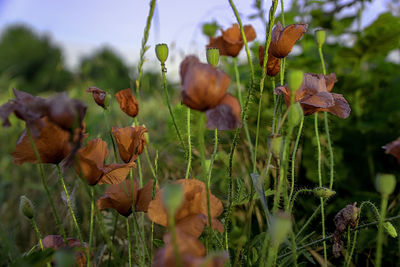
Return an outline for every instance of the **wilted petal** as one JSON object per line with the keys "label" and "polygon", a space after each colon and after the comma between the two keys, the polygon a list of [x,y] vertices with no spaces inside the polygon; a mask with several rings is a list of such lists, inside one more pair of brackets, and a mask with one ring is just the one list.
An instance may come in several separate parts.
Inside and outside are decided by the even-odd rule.
{"label": "wilted petal", "polygon": [[200,237],[204,229],[204,227],[207,222],[207,218],[205,215],[201,214],[194,214],[186,217],[180,220],[179,221],[176,225],[176,229],[179,229],[179,231],[187,235],[194,236],[192,237],[198,238]]}
{"label": "wilted petal", "polygon": [[219,130],[230,130],[235,129],[241,125],[241,116],[240,118],[241,108],[239,102],[236,98],[229,94],[226,94],[219,104],[214,108],[206,111],[207,121],[206,127],[209,129],[213,129],[217,128]]}
{"label": "wilted petal", "polygon": [[58,235],[48,235],[42,239],[42,243],[44,248],[52,248],[56,250],[60,248],[65,247],[65,244],[62,236]]}
{"label": "wilted petal", "polygon": [[88,92],[92,93],[93,98],[96,103],[97,104],[102,107],[105,108],[105,106],[106,92],[96,87],[91,87],[87,89],[86,92]]}
{"label": "wilted petal", "polygon": [[327,91],[330,92],[332,91],[334,85],[337,81],[337,78],[335,73],[330,73],[329,75],[325,75],[326,87]]}
{"label": "wilted petal", "polygon": [[[129,179],[128,179],[123,182],[119,184],[113,184],[108,187],[101,198],[96,201],[97,205],[100,211],[107,208],[113,208],[122,215],[128,217],[132,212],[131,208],[133,203],[136,203],[138,196],[138,183],[134,180],[133,185]],[[133,199],[132,196],[132,189],[133,191]]]}
{"label": "wilted petal", "polygon": [[253,25],[244,25],[243,29],[246,37],[248,43],[249,42],[255,40],[257,36],[255,31],[253,27],[251,26]]}
{"label": "wilted petal", "polygon": [[[138,191],[138,198],[135,207],[136,207],[136,211],[140,211],[147,212],[149,204],[152,199],[153,189],[154,180],[149,180],[151,181],[147,182],[145,186]],[[157,192],[159,188],[158,189],[158,185],[156,185],[155,192]]]}
{"label": "wilted petal", "polygon": [[279,21],[276,25],[271,33],[271,37],[272,36],[270,45],[269,50],[275,57],[279,58],[283,58],[287,56],[291,51],[294,45],[305,33],[309,25],[303,23],[297,24],[293,24],[289,25],[283,29]]}
{"label": "wilted petal", "polygon": [[69,248],[74,250],[75,252],[74,257],[76,262],[79,267],[83,267],[86,266],[87,262],[86,256],[88,253],[88,245],[84,241],[83,245],[79,240],[72,238],[67,238],[67,245],[64,241],[63,238],[59,235],[49,235],[42,239],[43,247],[47,249],[47,248],[51,248],[55,250],[57,250],[61,248]]}
{"label": "wilted petal", "polygon": [[397,158],[398,163],[400,164],[400,137],[394,141],[385,145],[383,148],[385,149],[385,153],[388,154],[390,154]]}
{"label": "wilted petal", "polygon": [[334,99],[334,106],[328,108],[327,111],[339,117],[344,119],[346,118],[350,115],[351,109],[347,101],[346,100],[343,96],[344,95],[332,93],[332,95]]}
{"label": "wilted petal", "polygon": [[[41,162],[44,163],[49,163],[58,164],[72,152],[72,144],[70,140],[71,135],[67,132],[48,120],[46,117],[41,120],[44,126],[40,131],[40,134],[38,138],[32,138],[39,153]],[[37,163],[37,159],[28,136],[27,131],[24,131],[17,143],[17,146],[12,154],[14,158],[13,162],[20,165],[25,162],[30,162]]]}
{"label": "wilted petal", "polygon": [[148,130],[146,128],[141,126],[133,127],[127,126],[129,127],[120,128],[112,127],[112,133],[114,136],[117,144],[121,159],[127,163],[131,161],[136,159],[136,156],[141,154],[143,152],[146,142],[145,138],[145,134]]}
{"label": "wilted petal", "polygon": [[130,171],[130,169],[136,167],[136,165],[133,161],[129,163],[123,164],[114,163],[103,166],[105,167],[100,168],[103,173],[99,180],[98,179],[98,184],[118,184],[125,180],[127,176]]}
{"label": "wilted petal", "polygon": [[[268,51],[268,57],[267,61],[266,70],[267,75],[268,75],[272,77],[276,75],[280,72],[280,59],[275,57]],[[259,63],[261,68],[263,68],[264,55],[265,51],[263,50],[265,50],[264,46],[259,46]]]}
{"label": "wilted petal", "polygon": [[230,83],[230,79],[228,75],[212,66],[208,64],[200,63],[196,57],[192,56],[187,56],[180,66],[181,81],[183,89],[181,93],[182,95],[182,102],[190,108],[202,111],[215,107],[221,101],[225,94]]}
{"label": "wilted petal", "polygon": [[333,97],[330,93],[326,92],[319,92],[319,93],[306,97],[301,100],[300,101],[301,104],[304,104],[316,107],[325,108],[333,107],[335,104],[334,98]]}
{"label": "wilted petal", "polygon": [[139,106],[137,101],[134,96],[133,97],[132,91],[130,88],[118,91],[115,95],[118,102],[119,102],[120,108],[123,112],[132,117],[136,117],[139,111]]}

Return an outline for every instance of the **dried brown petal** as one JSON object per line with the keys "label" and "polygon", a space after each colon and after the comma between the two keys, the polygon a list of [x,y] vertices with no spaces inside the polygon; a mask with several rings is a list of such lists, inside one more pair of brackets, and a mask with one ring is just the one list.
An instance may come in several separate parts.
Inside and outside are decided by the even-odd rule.
{"label": "dried brown petal", "polygon": [[[39,153],[41,162],[44,163],[49,163],[58,164],[72,152],[72,144],[70,141],[71,134],[50,121],[46,117],[41,120],[44,126],[40,131],[40,134],[38,138],[33,138],[33,140]],[[27,131],[24,131],[18,141],[15,149],[12,155],[14,158],[14,163],[19,165],[25,162],[30,162],[37,163],[37,159],[28,136]]]}
{"label": "dried brown petal", "polygon": [[[138,183],[134,180],[133,185],[129,179],[128,179],[123,182],[119,184],[113,184],[108,187],[101,198],[96,201],[97,205],[100,211],[107,208],[112,208],[122,215],[127,217],[132,213],[132,209],[131,209],[133,202],[136,203],[138,196]],[[133,199],[132,196],[132,188],[133,190]]]}
{"label": "dried brown petal", "polygon": [[[268,53],[268,57],[267,61],[266,70],[267,75],[268,75],[272,77],[276,75],[280,72],[280,59],[275,57],[269,52]],[[265,50],[264,46],[259,46],[259,63],[261,68],[263,68],[264,54]]]}
{"label": "dried brown petal", "polygon": [[121,90],[119,91],[115,94],[116,98],[119,103],[121,110],[128,115],[135,118],[139,111],[139,106],[137,101],[134,96],[133,97],[132,91],[129,87],[128,89]]}
{"label": "dried brown petal", "polygon": [[219,104],[214,108],[206,111],[207,121],[206,127],[209,129],[213,129],[217,128],[219,130],[232,130],[237,128],[241,126],[241,118],[240,116],[241,112],[241,108],[238,100],[230,94],[226,94]]}
{"label": "dried brown petal", "polygon": [[190,108],[202,111],[212,108],[219,104],[219,103],[225,95],[228,87],[230,83],[230,79],[228,75],[208,64],[200,63],[196,56],[187,56],[180,66],[180,71],[181,81],[183,89],[181,93],[182,95],[182,102]]}
{"label": "dried brown petal", "polygon": [[282,26],[278,20],[277,24],[274,28],[271,33],[271,41],[270,45],[269,50],[274,57],[279,58],[283,58],[287,56],[291,51],[294,45],[305,33],[308,27],[308,24],[301,23],[299,24],[292,24],[282,29]]}
{"label": "dried brown petal", "polygon": [[388,154],[390,154],[397,158],[398,163],[400,164],[400,137],[394,141],[385,145],[383,148],[385,149],[385,153]]}
{"label": "dried brown petal", "polygon": [[88,245],[84,241],[83,245],[78,239],[71,238],[67,238],[67,243],[66,245],[63,239],[60,235],[48,235],[42,239],[42,243],[44,248],[49,249],[47,248],[51,248],[55,250],[59,250],[61,248],[67,248],[74,249],[75,253],[74,255],[75,259],[76,262],[79,267],[83,267],[87,265],[87,262],[86,255],[88,252]]}
{"label": "dried brown petal", "polygon": [[[136,211],[140,211],[147,212],[149,204],[152,199],[153,193],[153,188],[154,180],[149,180],[151,181],[147,182],[145,186],[138,191],[138,196],[137,201],[135,207],[136,207]],[[156,193],[159,189],[158,185],[156,185],[155,191]]]}
{"label": "dried brown petal", "polygon": [[107,93],[104,91],[96,87],[91,87],[87,89],[86,92],[92,93],[93,98],[96,103],[100,106],[104,108],[106,108],[105,106],[105,102]]}
{"label": "dried brown petal", "polygon": [[352,204],[354,205],[348,205],[337,213],[334,218],[334,223],[336,228],[333,235],[333,242],[334,240],[333,251],[335,257],[339,257],[340,253],[343,248],[343,243],[340,238],[342,233],[346,230],[348,226],[349,226],[353,228],[355,227],[359,218],[359,214],[360,208],[356,207],[357,203]]}
{"label": "dried brown petal", "polygon": [[145,134],[148,130],[146,128],[141,126],[133,127],[127,126],[129,127],[120,128],[112,127],[112,134],[114,135],[118,148],[121,159],[126,163],[136,160],[137,156],[143,152],[146,142],[145,138]]}

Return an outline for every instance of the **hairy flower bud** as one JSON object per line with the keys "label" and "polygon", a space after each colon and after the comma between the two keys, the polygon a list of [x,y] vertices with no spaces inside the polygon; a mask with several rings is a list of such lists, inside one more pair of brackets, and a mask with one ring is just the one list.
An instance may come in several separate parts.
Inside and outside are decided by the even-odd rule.
{"label": "hairy flower bud", "polygon": [[396,179],[394,175],[390,174],[377,174],[375,182],[376,190],[380,193],[385,196],[390,196],[388,195],[392,194],[395,189],[396,185]]}
{"label": "hairy flower bud", "polygon": [[219,49],[217,48],[207,48],[206,53],[207,58],[207,62],[211,65],[215,67],[218,65],[219,59]]}
{"label": "hairy flower bud", "polygon": [[313,192],[315,196],[324,198],[328,198],[336,194],[336,192],[328,188],[322,187],[317,187],[313,189]]}
{"label": "hairy flower bud", "polygon": [[155,48],[156,54],[156,55],[158,59],[161,63],[162,64],[164,64],[168,57],[168,52],[169,52],[167,44],[163,43],[161,44],[157,44]]}
{"label": "hairy flower bud", "polygon": [[183,190],[182,185],[178,184],[169,184],[164,187],[162,196],[162,200],[164,205],[167,210],[169,215],[171,216],[175,216],[176,211],[177,211],[181,204],[183,199]]}
{"label": "hairy flower bud", "polygon": [[270,135],[268,138],[268,145],[271,152],[274,157],[279,159],[281,154],[282,149],[283,139],[281,135],[276,134],[274,135]]}
{"label": "hairy flower bud", "polygon": [[386,221],[388,222],[384,222],[383,225],[384,229],[391,237],[396,238],[397,236],[397,232],[396,230],[392,224],[393,223]]}
{"label": "hairy flower bud", "polygon": [[315,36],[318,47],[322,47],[325,42],[326,38],[326,32],[322,29],[317,29],[315,32]]}
{"label": "hairy flower bud", "polygon": [[34,216],[34,207],[32,203],[26,196],[22,195],[20,198],[20,209],[21,213],[29,219],[32,219]]}

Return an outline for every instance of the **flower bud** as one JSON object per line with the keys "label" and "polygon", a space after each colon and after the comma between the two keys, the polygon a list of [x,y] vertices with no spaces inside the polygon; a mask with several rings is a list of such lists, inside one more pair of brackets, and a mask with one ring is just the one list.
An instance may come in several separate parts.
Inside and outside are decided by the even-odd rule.
{"label": "flower bud", "polygon": [[273,246],[279,246],[290,232],[292,228],[291,219],[289,214],[282,211],[279,211],[272,217],[271,222],[270,230],[269,232]]}
{"label": "flower bud", "polygon": [[385,196],[389,196],[395,190],[396,184],[396,179],[394,175],[390,174],[377,174],[375,182],[376,190],[380,193]]}
{"label": "flower bud", "polygon": [[211,65],[215,67],[218,65],[219,59],[219,49],[217,48],[207,48],[206,53],[207,58],[207,62]]}
{"label": "flower bud", "polygon": [[34,216],[34,207],[32,203],[26,196],[22,195],[20,198],[20,209],[21,213],[29,219],[32,219]]}
{"label": "flower bud", "polygon": [[393,225],[390,222],[386,221],[388,222],[384,222],[383,225],[384,229],[391,237],[396,238],[397,236],[397,232]]}
{"label": "flower bud", "polygon": [[108,109],[110,106],[112,98],[112,95],[110,94],[106,94],[106,96],[104,100],[104,105],[105,109]]}
{"label": "flower bud", "polygon": [[316,197],[328,198],[336,194],[336,192],[328,188],[322,187],[317,187],[313,189],[313,192]]}
{"label": "flower bud", "polygon": [[181,204],[183,199],[183,189],[181,185],[179,184],[167,184],[164,188],[163,190],[162,199],[164,205],[168,212],[169,216],[174,216]]}
{"label": "flower bud", "polygon": [[290,89],[293,96],[295,96],[295,95],[297,91],[300,87],[303,81],[304,74],[303,71],[299,70],[293,70],[288,73],[288,85]]}
{"label": "flower bud", "polygon": [[303,111],[299,103],[298,102],[289,106],[289,112],[288,116],[289,124],[290,126],[295,127],[300,124],[301,121],[303,116],[304,116]]}
{"label": "flower bud", "polygon": [[326,33],[323,29],[319,29],[315,31],[315,36],[318,47],[322,47],[325,42],[326,37]]}
{"label": "flower bud", "polygon": [[156,54],[156,55],[158,59],[161,63],[162,64],[164,64],[168,57],[168,48],[167,44],[163,43],[164,44],[157,44],[155,48]]}
{"label": "flower bud", "polygon": [[280,158],[281,153],[283,144],[283,139],[281,135],[276,134],[274,135],[270,135],[268,138],[268,142],[269,148],[272,154],[275,158]]}

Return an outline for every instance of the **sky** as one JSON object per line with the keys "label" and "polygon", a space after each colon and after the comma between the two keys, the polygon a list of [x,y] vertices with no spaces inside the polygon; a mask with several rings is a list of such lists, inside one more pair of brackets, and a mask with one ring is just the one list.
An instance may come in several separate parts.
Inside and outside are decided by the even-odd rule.
{"label": "sky", "polygon": [[[91,54],[96,50],[106,45],[112,47],[124,60],[128,64],[134,64],[138,62],[141,41],[149,9],[150,0],[63,0],[0,0],[0,33],[8,24],[19,23],[27,24],[41,34],[48,34],[52,36],[52,40],[63,48],[67,65],[71,68],[75,67],[82,56]],[[208,40],[201,34],[201,23],[215,20],[225,28],[236,21],[232,11],[227,0],[159,0],[157,4],[148,43],[151,47],[149,51],[153,51],[155,44],[160,43],[167,43],[170,47],[170,61],[175,62],[185,54],[195,53],[201,54]],[[385,0],[374,0],[366,5],[366,11],[361,25],[366,26],[385,10]],[[236,0],[235,3],[242,16],[243,24],[250,23],[247,17],[255,12],[252,6],[253,0]],[[258,33],[263,32],[263,25],[257,20],[251,22]],[[147,53],[148,61],[155,61],[155,53]],[[289,5],[292,0],[284,0],[285,7]],[[269,8],[271,1],[267,0],[265,5]],[[259,41],[265,36],[258,36]],[[280,13],[279,7],[276,13]]]}

